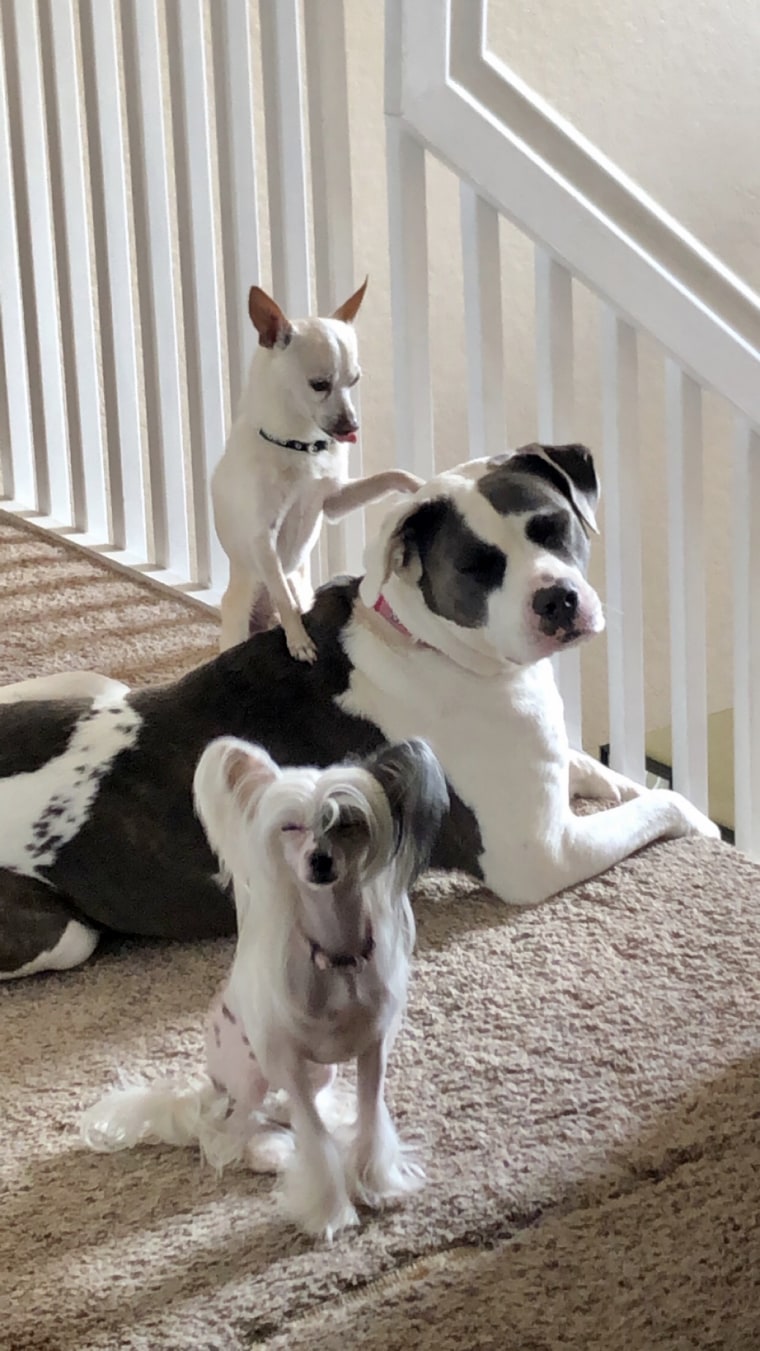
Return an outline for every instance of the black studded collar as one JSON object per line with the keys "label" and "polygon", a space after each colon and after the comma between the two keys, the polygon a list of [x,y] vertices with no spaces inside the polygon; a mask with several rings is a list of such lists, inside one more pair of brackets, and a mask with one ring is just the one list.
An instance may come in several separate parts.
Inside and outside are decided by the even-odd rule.
{"label": "black studded collar", "polygon": [[330,445],[330,441],[322,438],[312,442],[306,442],[295,439],[281,439],[267,433],[263,428],[259,428],[259,433],[267,442],[289,449],[309,454],[316,454],[326,450]]}

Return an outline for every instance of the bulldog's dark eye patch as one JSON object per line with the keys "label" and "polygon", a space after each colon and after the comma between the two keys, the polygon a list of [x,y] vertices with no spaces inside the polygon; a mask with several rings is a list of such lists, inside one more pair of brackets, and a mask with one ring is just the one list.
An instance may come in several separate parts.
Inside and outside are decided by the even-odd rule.
{"label": "bulldog's dark eye patch", "polygon": [[494,546],[484,545],[469,549],[457,558],[455,566],[460,574],[475,579],[490,590],[501,585],[506,571],[506,557],[503,551]]}
{"label": "bulldog's dark eye patch", "polygon": [[465,627],[474,628],[486,623],[490,594],[502,584],[507,568],[507,557],[503,550],[485,541],[472,530],[457,507],[445,498],[423,503],[406,521],[403,528],[403,567],[409,567],[416,553],[422,570],[418,584],[430,611]]}
{"label": "bulldog's dark eye patch", "polygon": [[528,521],[525,528],[526,536],[530,541],[550,551],[557,552],[567,552],[569,548],[571,524],[568,514],[562,511],[540,513],[531,517]]}

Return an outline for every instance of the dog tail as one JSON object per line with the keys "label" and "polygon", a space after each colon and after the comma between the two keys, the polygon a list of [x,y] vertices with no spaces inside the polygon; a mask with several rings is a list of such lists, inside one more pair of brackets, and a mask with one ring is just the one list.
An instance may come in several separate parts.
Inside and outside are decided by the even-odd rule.
{"label": "dog tail", "polygon": [[84,1113],[81,1123],[81,1138],[87,1147],[97,1152],[109,1153],[131,1148],[141,1143],[163,1143],[182,1147],[194,1144],[204,1144],[206,1139],[224,1119],[228,1106],[227,1096],[219,1092],[209,1080],[203,1079],[182,1085],[165,1080],[139,1084],[126,1084],[105,1096]]}

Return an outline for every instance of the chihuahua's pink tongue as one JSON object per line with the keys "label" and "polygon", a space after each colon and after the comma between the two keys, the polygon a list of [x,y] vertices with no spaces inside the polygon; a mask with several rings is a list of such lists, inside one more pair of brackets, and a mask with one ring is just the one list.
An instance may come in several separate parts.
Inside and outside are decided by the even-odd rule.
{"label": "chihuahua's pink tongue", "polygon": [[351,432],[345,435],[334,435],[333,439],[338,442],[345,443],[355,443],[357,440],[356,432]]}

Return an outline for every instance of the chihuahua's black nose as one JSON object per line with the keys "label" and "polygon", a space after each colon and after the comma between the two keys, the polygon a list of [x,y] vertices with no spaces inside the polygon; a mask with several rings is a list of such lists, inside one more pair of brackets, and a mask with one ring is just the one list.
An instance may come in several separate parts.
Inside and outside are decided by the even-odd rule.
{"label": "chihuahua's black nose", "polygon": [[333,860],[328,853],[317,850],[311,854],[309,861],[311,876],[314,883],[318,885],[326,885],[332,883],[336,877]]}
{"label": "chihuahua's black nose", "polygon": [[574,624],[578,608],[579,598],[577,590],[569,582],[559,582],[553,585],[537,590],[533,598],[533,609],[540,618],[540,626],[543,632],[553,637],[560,629],[571,629]]}
{"label": "chihuahua's black nose", "polygon": [[336,421],[332,426],[330,430],[334,436],[341,437],[350,435],[358,430],[358,423],[355,418],[345,417]]}

